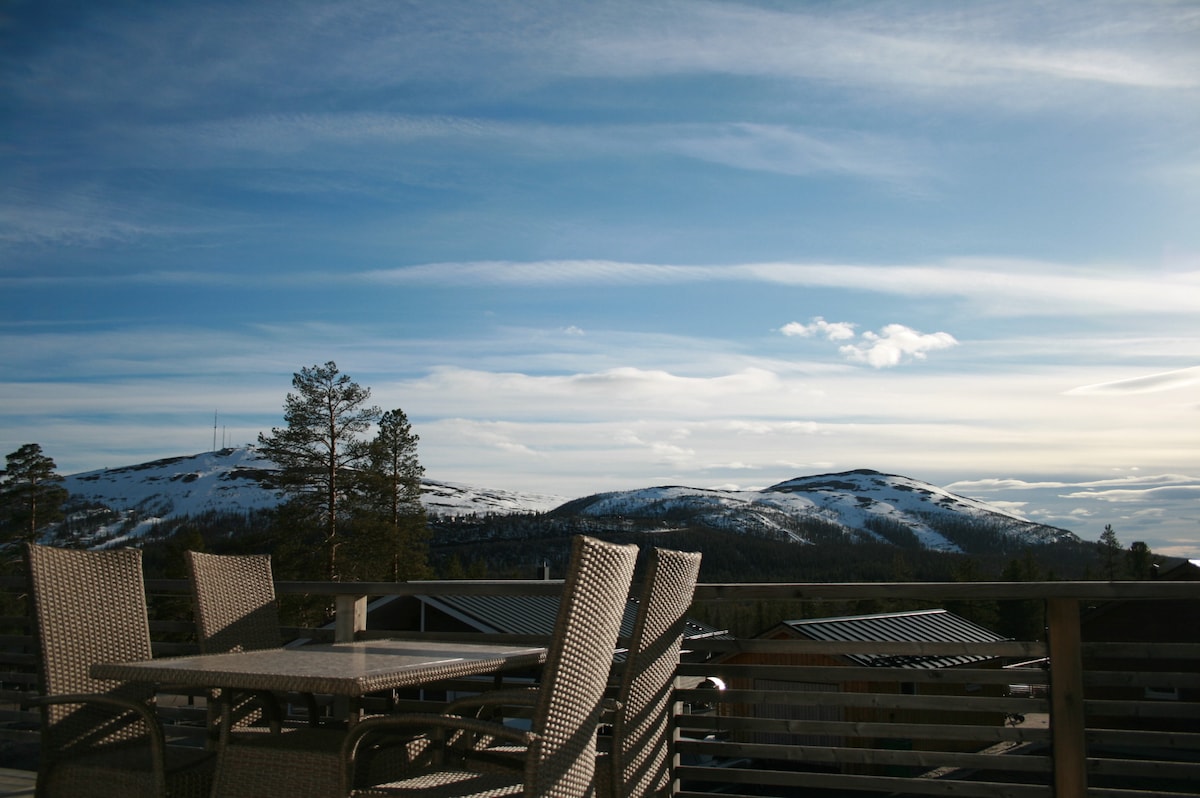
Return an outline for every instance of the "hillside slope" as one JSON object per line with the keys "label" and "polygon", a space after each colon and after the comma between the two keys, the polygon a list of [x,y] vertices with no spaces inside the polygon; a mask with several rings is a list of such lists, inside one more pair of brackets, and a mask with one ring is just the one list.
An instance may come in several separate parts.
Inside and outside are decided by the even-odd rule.
{"label": "hillside slope", "polygon": [[[423,480],[422,501],[430,515],[444,518],[485,517],[546,513],[548,523],[570,518],[600,530],[637,526],[657,530],[698,527],[800,544],[818,544],[834,536],[843,541],[877,541],[935,551],[970,552],[998,535],[1025,545],[1078,540],[1072,533],[1032,522],[973,499],[959,496],[915,479],[865,470],[793,478],[761,490],[735,491],[672,486],[603,493],[569,501],[557,496],[477,488],[454,483]],[[138,538],[169,520],[215,513],[243,513],[276,507],[282,498],[264,485],[264,479],[275,467],[252,447],[228,449],[66,476],[76,534],[108,544]]]}
{"label": "hillside slope", "polygon": [[[118,540],[137,538],[166,521],[217,512],[242,513],[276,507],[282,500],[279,494],[264,485],[263,479],[276,468],[253,447],[240,447],[153,461],[143,464],[86,472],[65,477],[63,483],[70,495],[69,508],[74,508],[75,520],[86,527],[86,507],[97,517],[96,528],[84,531],[85,537],[104,538],[109,545]],[[454,516],[541,512],[560,505],[565,499],[560,496],[481,489],[453,483],[422,480],[422,503],[431,515]],[[119,538],[112,537],[118,527],[122,530]],[[109,513],[94,512],[102,508]]]}
{"label": "hillside slope", "polygon": [[840,473],[798,477],[761,490],[749,491],[710,490],[673,486],[599,494],[572,501],[554,511],[556,515],[578,515],[602,518],[657,520],[678,526],[693,525],[751,533],[764,537],[800,543],[815,543],[813,531],[838,530],[846,539],[875,540],[899,544],[908,543],[936,551],[961,552],[969,549],[963,534],[954,539],[944,530],[981,528],[1027,545],[1078,540],[1072,532],[1031,522],[977,500],[966,498],[914,479],[864,469]]}

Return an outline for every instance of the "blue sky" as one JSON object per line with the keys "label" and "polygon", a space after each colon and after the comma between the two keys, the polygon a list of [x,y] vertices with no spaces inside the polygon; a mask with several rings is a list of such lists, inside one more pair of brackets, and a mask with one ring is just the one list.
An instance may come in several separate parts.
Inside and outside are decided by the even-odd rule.
{"label": "blue sky", "polygon": [[801,475],[866,467],[923,479],[1096,539],[1105,524],[1164,553],[1200,555],[1200,6],[1190,2],[599,2],[79,2],[9,0],[0,13],[0,450],[38,441],[64,474],[202,451],[222,442],[242,444],[279,423],[293,372],[329,360],[413,421],[429,478],[567,496],[661,484],[761,487]]}

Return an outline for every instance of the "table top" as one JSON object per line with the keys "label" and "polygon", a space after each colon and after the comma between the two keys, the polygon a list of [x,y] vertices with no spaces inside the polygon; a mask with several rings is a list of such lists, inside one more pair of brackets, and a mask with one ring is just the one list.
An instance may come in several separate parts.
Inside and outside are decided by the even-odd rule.
{"label": "table top", "polygon": [[240,652],[162,658],[137,662],[93,664],[91,671],[92,678],[147,683],[167,683],[183,687],[217,688],[329,694],[356,698],[375,691],[421,686],[440,680],[492,673],[507,669],[539,665],[545,660],[546,648],[524,646],[387,639]]}

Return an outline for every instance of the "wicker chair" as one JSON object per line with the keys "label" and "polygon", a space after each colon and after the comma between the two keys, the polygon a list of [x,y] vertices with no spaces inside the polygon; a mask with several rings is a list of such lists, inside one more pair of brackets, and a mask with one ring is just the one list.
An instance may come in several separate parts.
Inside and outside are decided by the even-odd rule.
{"label": "wicker chair", "polygon": [[[283,645],[270,555],[216,555],[188,550],[186,554],[199,644],[203,654],[279,648]],[[234,716],[219,724],[212,722],[210,728],[247,730],[255,729],[264,719],[272,731],[281,730],[283,713],[279,699],[269,693],[258,693],[251,696],[216,702]],[[310,722],[315,725],[319,714],[315,696],[304,695]],[[214,691],[213,698],[220,699],[219,693]]]}
{"label": "wicker chair", "polygon": [[207,798],[212,780],[212,754],[198,748],[186,749],[166,745],[164,730],[156,718],[153,687],[92,679],[90,665],[100,662],[144,660],[152,657],[140,552],[132,549],[104,551],[67,550],[27,544],[26,551],[39,658],[42,695],[35,701],[42,710],[41,752],[36,794],[40,798],[92,796],[122,798]]}
{"label": "wicker chair", "polygon": [[666,793],[670,785],[670,707],[686,614],[692,602],[702,554],[660,549],[655,549],[640,598],[639,609],[622,678],[613,724],[610,750],[598,760],[597,786],[600,796],[626,796],[638,798]]}
{"label": "wicker chair", "polygon": [[[599,798],[641,798],[665,793],[670,785],[670,704],[681,646],[682,633],[698,577],[702,554],[654,548],[648,572],[642,587],[626,660],[621,673],[618,697],[603,720],[612,726],[612,734],[598,737],[596,791]],[[528,691],[495,691],[453,703],[448,711],[472,712],[481,717],[505,716],[505,711],[535,703],[537,690]],[[466,755],[483,766],[512,767],[525,752],[518,746],[500,744],[469,750]]]}
{"label": "wicker chair", "polygon": [[[594,795],[597,726],[602,712],[604,690],[637,555],[636,546],[615,545],[579,535],[575,540],[560,607],[529,731],[467,717],[443,715],[402,715],[366,719],[350,730],[343,748],[345,766],[342,785],[352,796],[486,796],[521,795],[530,798],[573,798]],[[356,787],[356,757],[368,750],[373,737],[416,730],[427,729],[431,741],[428,761],[386,784]],[[513,742],[527,748],[523,772],[470,768],[469,760],[443,760],[454,751],[437,743],[461,734]]]}
{"label": "wicker chair", "polygon": [[202,653],[222,653],[232,651],[278,648],[283,645],[275,596],[272,568],[269,555],[218,556],[189,550],[186,554],[193,599],[199,641]]}

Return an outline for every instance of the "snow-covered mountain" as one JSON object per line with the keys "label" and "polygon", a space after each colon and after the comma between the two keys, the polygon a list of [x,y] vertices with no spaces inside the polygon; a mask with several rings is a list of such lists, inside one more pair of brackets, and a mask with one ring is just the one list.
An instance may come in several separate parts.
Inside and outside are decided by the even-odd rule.
{"label": "snow-covered mountain", "polygon": [[867,470],[795,478],[761,490],[743,491],[703,489],[671,486],[599,494],[570,502],[554,511],[558,514],[572,514],[604,518],[635,518],[730,529],[798,543],[813,543],[810,530],[815,524],[823,529],[836,528],[848,539],[873,539],[897,543],[902,538],[930,550],[962,552],[966,535],[946,531],[978,528],[1027,544],[1079,540],[1072,532],[1032,522],[980,501],[963,497],[914,479]]}
{"label": "snow-covered mountain", "polygon": [[[243,512],[276,507],[282,496],[263,485],[263,478],[276,467],[253,447],[241,447],[153,461],[143,464],[80,473],[64,477],[63,485],[70,494],[70,508],[82,508],[104,508],[117,514],[101,522],[112,528],[93,530],[111,545],[115,527],[122,527],[121,538],[137,538],[167,520],[213,512]],[[566,497],[475,488],[448,482],[422,480],[422,501],[428,512],[442,516],[500,514],[547,511],[563,503]]]}
{"label": "snow-covered mountain", "polygon": [[[681,487],[657,487],[599,494],[569,501],[562,496],[483,489],[454,483],[423,480],[421,500],[430,514],[442,516],[486,516],[536,512],[593,519],[601,529],[615,521],[649,523],[661,529],[694,525],[798,543],[814,543],[814,528],[852,540],[880,540],[938,551],[971,551],[966,534],[975,527],[1027,544],[1078,539],[1064,530],[1037,524],[977,500],[966,498],[911,478],[862,470],[795,478],[761,490],[736,491]],[[154,461],[143,464],[76,474],[63,478],[78,520],[91,508],[98,521],[83,534],[110,544],[143,535],[168,520],[214,512],[245,512],[277,506],[282,498],[263,484],[263,479],[275,466],[251,446]]]}

